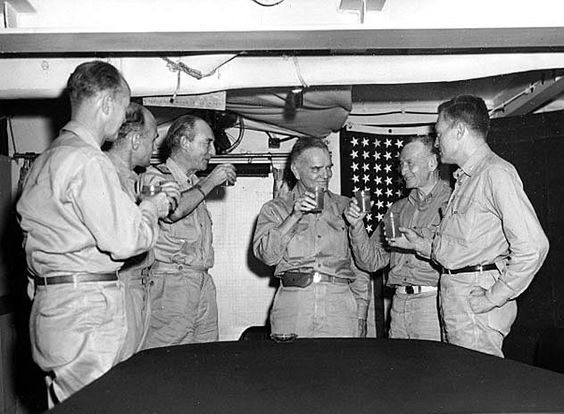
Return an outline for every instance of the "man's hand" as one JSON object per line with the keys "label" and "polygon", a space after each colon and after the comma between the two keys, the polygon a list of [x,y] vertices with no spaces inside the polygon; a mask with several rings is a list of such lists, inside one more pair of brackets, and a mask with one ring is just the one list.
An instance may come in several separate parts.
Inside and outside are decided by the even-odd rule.
{"label": "man's hand", "polygon": [[213,188],[226,183],[234,184],[236,180],[236,172],[235,168],[232,164],[226,163],[217,165],[206,178],[202,180],[210,183]]}
{"label": "man's hand", "polygon": [[347,208],[344,212],[344,215],[348,223],[353,227],[355,227],[361,223],[367,213],[363,213],[360,208],[356,199],[352,198]]}
{"label": "man's hand", "polygon": [[179,186],[177,182],[171,181],[165,181],[160,184],[161,190],[166,196],[170,203],[170,210],[175,210],[178,205],[179,200],[181,195]]}
{"label": "man's hand", "polygon": [[386,238],[387,243],[392,247],[408,250],[416,250],[417,245],[424,239],[416,233],[412,229],[404,227],[398,227],[401,233],[401,237],[391,238]]}
{"label": "man's hand", "polygon": [[166,193],[161,191],[155,195],[146,197],[142,202],[149,202],[155,205],[157,209],[157,214],[159,218],[163,218],[168,216],[171,204],[167,197]]}
{"label": "man's hand", "polygon": [[470,295],[468,300],[471,308],[474,313],[478,314],[487,312],[491,310],[497,306],[489,300],[486,295],[486,289],[479,287],[475,287],[470,291]]}
{"label": "man's hand", "polygon": [[358,327],[359,337],[362,338],[366,338],[367,332],[367,321],[364,319],[358,319]]}
{"label": "man's hand", "polygon": [[293,206],[293,210],[292,214],[299,218],[301,218],[304,214],[309,212],[313,210],[317,207],[314,192],[306,191],[305,193],[296,199]]}

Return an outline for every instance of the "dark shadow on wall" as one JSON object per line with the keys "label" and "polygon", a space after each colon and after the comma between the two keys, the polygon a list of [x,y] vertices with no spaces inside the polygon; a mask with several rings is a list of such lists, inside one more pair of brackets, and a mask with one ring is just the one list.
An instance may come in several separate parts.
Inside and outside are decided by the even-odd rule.
{"label": "dark shadow on wall", "polygon": [[564,112],[549,113],[493,120],[488,142],[493,150],[516,167],[523,183],[524,189],[534,207],[540,222],[550,242],[550,251],[544,264],[528,288],[517,300],[519,309],[517,319],[504,344],[504,352],[507,358],[533,364],[535,359],[535,350],[543,332],[552,327],[564,327],[564,280],[561,276],[561,270],[564,263],[564,216],[561,211],[564,204],[564,196],[561,188],[564,181],[564,170],[561,166],[564,155]]}
{"label": "dark shadow on wall", "polygon": [[[275,295],[279,285],[279,279],[274,276],[274,267],[267,265],[255,257],[253,250],[253,236],[256,229],[257,219],[255,219],[250,238],[247,243],[247,265],[250,271],[259,278],[270,278],[269,286],[274,288],[273,291]],[[273,305],[274,295],[273,295],[272,299],[268,308],[265,321],[265,326],[269,327],[269,316]]]}
{"label": "dark shadow on wall", "polygon": [[1,247],[9,277],[9,288],[12,305],[15,336],[12,351],[12,358],[14,369],[14,377],[8,380],[13,382],[11,386],[18,401],[18,409],[26,413],[38,413],[47,409],[44,377],[43,373],[32,360],[29,333],[29,318],[31,307],[31,302],[27,295],[27,284],[25,254],[22,247],[22,235],[17,221],[14,206],[5,217],[4,231],[1,238]]}

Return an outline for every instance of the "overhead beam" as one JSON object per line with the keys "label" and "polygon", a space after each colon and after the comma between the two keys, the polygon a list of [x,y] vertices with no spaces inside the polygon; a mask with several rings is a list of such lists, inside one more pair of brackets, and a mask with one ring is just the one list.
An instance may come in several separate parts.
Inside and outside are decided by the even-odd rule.
{"label": "overhead beam", "polygon": [[539,80],[530,84],[517,93],[496,105],[493,109],[491,115],[492,118],[500,118],[504,117],[525,115],[533,112],[549,103],[560,95],[564,90],[564,77],[560,76],[555,76],[554,78],[543,80]]}
{"label": "overhead beam", "polygon": [[564,51],[564,30],[560,27],[541,28],[429,29],[407,29],[291,30],[208,32],[158,32],[62,33],[39,32],[27,33],[20,29],[5,30],[0,33],[0,56],[19,55],[56,55],[107,53],[141,53],[145,54],[251,52],[301,52],[343,50],[374,54],[402,54],[410,52],[443,54],[456,53],[488,53],[543,52]]}

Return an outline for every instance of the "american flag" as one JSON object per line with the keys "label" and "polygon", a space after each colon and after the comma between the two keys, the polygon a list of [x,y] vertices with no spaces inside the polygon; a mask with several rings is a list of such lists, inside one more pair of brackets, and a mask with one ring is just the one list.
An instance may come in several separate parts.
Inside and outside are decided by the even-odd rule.
{"label": "american flag", "polygon": [[365,226],[369,235],[374,231],[392,203],[407,195],[402,177],[399,171],[399,154],[407,137],[395,135],[379,135],[342,129],[340,135],[341,179],[341,191],[343,195],[352,197],[355,191],[366,189],[371,192],[372,204],[371,212],[365,217]]}

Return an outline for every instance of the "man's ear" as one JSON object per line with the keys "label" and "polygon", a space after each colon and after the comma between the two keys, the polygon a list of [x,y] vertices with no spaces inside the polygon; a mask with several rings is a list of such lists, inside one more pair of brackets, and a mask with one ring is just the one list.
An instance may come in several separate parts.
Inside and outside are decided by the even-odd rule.
{"label": "man's ear", "polygon": [[136,150],[140,147],[141,141],[141,137],[139,133],[137,132],[133,133],[132,133],[130,137],[132,149]]}
{"label": "man's ear", "polygon": [[437,170],[439,165],[438,158],[434,153],[433,155],[429,157],[428,165],[431,172]]}
{"label": "man's ear", "polygon": [[185,135],[182,135],[180,139],[180,146],[185,149],[189,148],[189,146],[191,142]]}
{"label": "man's ear", "polygon": [[110,93],[103,93],[100,99],[101,99],[101,108],[103,113],[107,116],[109,116],[113,108],[113,98]]}
{"label": "man's ear", "polygon": [[464,134],[466,131],[467,127],[465,123],[461,122],[456,122],[455,126],[455,130],[457,133],[457,139],[461,139]]}
{"label": "man's ear", "polygon": [[298,170],[296,166],[292,163],[290,167],[291,170],[296,179],[298,180],[300,179]]}

